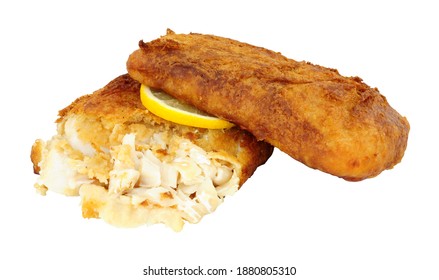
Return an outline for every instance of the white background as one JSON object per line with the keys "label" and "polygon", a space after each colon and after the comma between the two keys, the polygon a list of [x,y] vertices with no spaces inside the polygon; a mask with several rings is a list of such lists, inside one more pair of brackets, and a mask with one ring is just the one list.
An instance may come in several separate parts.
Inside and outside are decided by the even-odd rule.
{"label": "white background", "polygon": [[[296,266],[298,275],[274,279],[439,279],[439,233],[438,224],[439,204],[437,123],[438,119],[438,10],[432,1],[227,1],[39,1],[21,0],[0,2],[1,176],[0,212],[1,218],[0,259],[0,279],[152,279],[141,274],[146,267],[180,268],[184,267],[223,268],[236,272],[237,266]],[[267,164],[260,168],[239,192],[196,225],[187,224],[181,233],[175,233],[161,225],[131,229],[114,228],[99,220],[82,220],[79,200],[51,193],[44,197],[37,194],[32,186],[36,180],[29,157],[31,145],[36,138],[48,139],[55,131],[57,112],[81,95],[94,91],[125,71],[125,61],[140,39],[148,41],[163,35],[168,27],[179,33],[194,32],[216,34],[272,49],[296,60],[304,60],[336,69],[345,76],[360,76],[370,86],[379,88],[391,105],[408,118],[411,128],[408,148],[401,164],[375,178],[356,183],[350,183],[304,166],[277,150]],[[231,275],[217,279],[233,279]]]}

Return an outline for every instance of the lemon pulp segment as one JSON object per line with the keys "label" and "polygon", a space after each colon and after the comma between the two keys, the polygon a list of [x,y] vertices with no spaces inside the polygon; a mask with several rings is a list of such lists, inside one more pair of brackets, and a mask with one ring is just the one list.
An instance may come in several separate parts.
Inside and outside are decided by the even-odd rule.
{"label": "lemon pulp segment", "polygon": [[176,123],[189,126],[212,129],[222,129],[234,126],[234,124],[210,115],[188,104],[182,102],[162,91],[156,91],[142,84],[140,90],[141,103],[152,113],[166,120]]}

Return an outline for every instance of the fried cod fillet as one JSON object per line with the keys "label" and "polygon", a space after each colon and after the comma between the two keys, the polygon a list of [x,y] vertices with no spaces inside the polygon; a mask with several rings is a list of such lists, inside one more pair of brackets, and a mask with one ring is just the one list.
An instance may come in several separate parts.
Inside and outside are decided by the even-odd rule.
{"label": "fried cod fillet", "polygon": [[181,230],[185,221],[196,224],[205,215],[214,211],[226,196],[234,194],[257,168],[270,157],[273,147],[265,142],[258,141],[249,133],[236,127],[223,130],[213,130],[189,127],[170,122],[149,113],[141,103],[139,93],[140,84],[126,74],[115,79],[103,88],[90,95],[82,96],[60,112],[57,127],[58,134],[48,141],[36,140],[32,148],[31,155],[35,173],[40,175],[36,187],[43,195],[48,190],[68,195],[81,196],[83,218],[100,218],[113,225],[124,227],[130,227],[146,224],[163,223],[177,231]]}
{"label": "fried cod fillet", "polygon": [[348,180],[356,181],[372,177],[400,162],[406,148],[409,130],[409,122],[392,108],[376,88],[368,87],[359,77],[343,77],[336,70],[286,58],[279,53],[230,39],[210,35],[196,34],[176,34],[169,29],[166,35],[147,43],[140,41],[138,50],[131,54],[127,62],[128,73],[136,80],[150,87],[161,89],[169,94],[213,115],[228,120],[249,131],[259,140],[265,140],[311,168],[317,169]]}

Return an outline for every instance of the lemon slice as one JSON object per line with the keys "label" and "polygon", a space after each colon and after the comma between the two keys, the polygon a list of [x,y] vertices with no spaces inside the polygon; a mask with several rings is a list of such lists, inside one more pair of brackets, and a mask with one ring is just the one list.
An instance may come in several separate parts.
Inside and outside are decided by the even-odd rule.
{"label": "lemon slice", "polygon": [[164,119],[175,123],[195,127],[213,129],[221,129],[233,127],[234,124],[210,115],[188,104],[184,103],[161,91],[156,91],[142,84],[140,90],[141,103],[152,113]]}

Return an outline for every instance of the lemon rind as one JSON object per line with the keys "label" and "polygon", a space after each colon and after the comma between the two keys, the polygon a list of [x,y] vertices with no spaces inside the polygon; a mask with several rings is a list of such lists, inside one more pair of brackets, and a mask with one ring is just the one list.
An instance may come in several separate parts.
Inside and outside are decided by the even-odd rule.
{"label": "lemon rind", "polygon": [[142,84],[140,90],[140,95],[142,104],[152,113],[168,121],[188,126],[211,129],[225,129],[233,127],[235,125],[227,121],[211,116],[203,116],[193,113],[182,110],[178,108],[172,107],[162,102],[153,95],[151,91],[147,86]]}

